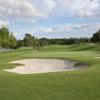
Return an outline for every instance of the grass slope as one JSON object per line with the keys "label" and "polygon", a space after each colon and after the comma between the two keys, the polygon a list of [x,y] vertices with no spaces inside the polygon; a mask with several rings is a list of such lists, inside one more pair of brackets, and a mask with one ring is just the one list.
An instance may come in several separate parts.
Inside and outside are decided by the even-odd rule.
{"label": "grass slope", "polygon": [[[87,47],[88,46],[87,45],[74,45],[70,46],[52,46],[46,47],[38,52],[33,52],[33,50],[31,49],[20,49],[15,51],[7,52],[0,52],[0,100],[100,100],[100,59],[96,59],[93,57],[100,56],[99,50],[99,46],[95,46],[95,48],[91,48],[91,46],[89,46],[88,47],[92,49],[83,49]],[[3,69],[7,68],[11,68],[17,65],[7,63],[10,61],[18,59],[25,59],[27,58],[61,58],[75,60],[82,62],[80,63],[85,63],[90,65],[90,67],[83,70],[78,71],[64,72],[41,74],[21,75],[10,73],[4,72]]]}
{"label": "grass slope", "polygon": [[78,44],[74,45],[68,45],[70,46],[62,45],[63,46],[58,45],[54,45],[45,47],[43,50],[44,50],[48,51],[46,50],[51,51],[55,51],[53,50],[58,51],[88,51],[86,50],[91,51],[100,51],[100,44],[95,45],[97,44],[84,44],[76,45]]}

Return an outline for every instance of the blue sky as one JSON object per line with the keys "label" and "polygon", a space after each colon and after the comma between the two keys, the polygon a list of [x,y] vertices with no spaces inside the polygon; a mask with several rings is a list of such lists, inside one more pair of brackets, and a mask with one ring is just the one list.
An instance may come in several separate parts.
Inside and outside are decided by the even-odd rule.
{"label": "blue sky", "polygon": [[24,34],[26,33],[30,33],[38,37],[58,38],[80,37],[91,37],[93,33],[100,29],[100,0],[40,0],[0,0],[0,26],[4,25],[8,27],[10,27],[9,28],[17,38],[23,38]]}

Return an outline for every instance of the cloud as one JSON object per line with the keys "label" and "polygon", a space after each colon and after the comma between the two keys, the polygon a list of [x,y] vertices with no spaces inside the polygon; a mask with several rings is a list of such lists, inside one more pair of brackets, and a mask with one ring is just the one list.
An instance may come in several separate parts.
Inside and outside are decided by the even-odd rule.
{"label": "cloud", "polygon": [[36,17],[40,18],[44,18],[48,17],[48,16],[51,11],[55,6],[55,4],[54,0],[42,0],[40,3],[40,0],[0,0],[0,16],[3,17],[19,18],[38,18]]}
{"label": "cloud", "polygon": [[55,8],[57,5],[55,1],[56,0],[41,0],[41,2],[38,0],[34,0],[35,2],[33,4],[36,8],[38,11],[39,12],[41,12],[43,16],[41,17],[48,18],[56,9]]}
{"label": "cloud", "polygon": [[60,13],[64,14],[68,14],[74,16],[82,18],[88,18],[92,17],[92,18],[96,17],[100,17],[100,0],[56,0],[57,8],[59,9]]}
{"label": "cloud", "polygon": [[74,2],[74,7],[73,5],[72,10],[75,16],[83,18],[91,18],[92,16],[92,18],[96,17],[100,17],[100,1],[98,0],[76,0],[76,2]]}
{"label": "cloud", "polygon": [[4,26],[8,26],[9,24],[9,22],[4,20],[0,20],[0,27]]}
{"label": "cloud", "polygon": [[38,12],[35,8],[33,4],[27,0],[0,0],[0,16],[12,17],[17,18],[27,18],[32,17],[41,16],[41,13],[38,13]]}
{"label": "cloud", "polygon": [[51,28],[41,27],[39,30],[43,31],[41,32],[50,33],[65,33],[75,31],[79,32],[77,31],[85,31],[92,30],[96,30],[100,29],[100,24],[93,24],[95,25],[91,24],[69,24],[67,25],[59,26]]}
{"label": "cloud", "polygon": [[20,32],[20,30],[16,30],[15,33],[13,30],[15,37],[16,35],[17,39],[23,39],[23,38],[25,34],[25,33],[29,33],[35,36],[40,38],[41,37],[55,38],[58,37],[56,38],[69,37],[91,37],[93,33],[97,31],[99,28],[100,30],[100,24],[98,23],[96,24],[70,24],[62,25],[54,27],[50,27],[40,26],[39,25],[29,28],[22,29],[24,28],[22,28]]}
{"label": "cloud", "polygon": [[38,0],[0,0],[0,16],[4,17],[19,18],[47,18],[51,16],[52,14],[53,16],[57,15],[57,16],[61,14],[66,16],[69,15],[79,17],[81,18],[100,17],[100,1],[98,0],[40,0],[42,1]]}

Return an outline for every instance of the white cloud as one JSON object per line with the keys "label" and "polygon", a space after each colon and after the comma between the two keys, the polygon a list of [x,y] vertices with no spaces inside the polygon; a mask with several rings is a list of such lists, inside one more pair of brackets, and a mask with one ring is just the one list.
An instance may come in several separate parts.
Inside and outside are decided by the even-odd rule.
{"label": "white cloud", "polygon": [[49,33],[47,32],[52,32],[54,30],[51,28],[44,27],[41,27],[37,28],[37,31],[42,32]]}
{"label": "white cloud", "polygon": [[99,23],[95,24],[71,24],[63,25],[55,27],[36,26],[29,28],[21,29],[21,33],[18,29],[16,33],[15,31],[14,34],[18,39],[23,39],[23,38],[25,34],[25,33],[29,33],[37,37],[47,37],[51,38],[49,36],[53,37],[53,38],[57,37],[61,38],[66,36],[70,37],[74,37],[72,36],[77,37],[88,37],[92,36],[92,34],[98,30],[99,28],[100,30],[100,24]]}
{"label": "white cloud", "polygon": [[0,27],[4,26],[8,26],[9,24],[9,22],[4,20],[0,20]]}
{"label": "white cloud", "polygon": [[63,33],[75,31],[85,31],[92,30],[96,30],[100,29],[100,24],[93,24],[95,25],[91,24],[69,24],[67,25],[59,26],[51,28],[42,27],[38,29],[40,30],[37,31],[41,31],[47,33]]}
{"label": "white cloud", "polygon": [[55,4],[54,0],[41,0],[41,3],[40,0],[0,0],[0,16],[3,17],[19,18],[33,18],[40,17],[44,18],[48,17],[48,16],[51,11],[55,6]]}
{"label": "white cloud", "polygon": [[56,5],[56,4],[55,0],[40,0],[42,1],[38,0],[34,0],[33,3],[34,7],[37,9],[38,13],[41,13],[41,17],[44,18],[48,18],[52,13],[53,12],[54,12]]}
{"label": "white cloud", "polygon": [[100,0],[40,0],[42,1],[38,0],[0,0],[0,16],[5,17],[9,17],[13,18],[11,17],[18,18],[32,18],[37,17],[42,18],[46,18],[53,14],[54,16],[57,15],[61,14],[66,15],[70,15],[83,18],[86,17],[100,17]]}
{"label": "white cloud", "polygon": [[77,16],[80,17],[84,17],[82,18],[87,17],[87,18],[90,17],[88,18],[95,17],[100,17],[100,1],[98,0],[76,0],[78,1],[74,2],[74,6],[72,8],[73,13]]}
{"label": "white cloud", "polygon": [[34,17],[38,16],[41,16],[41,13],[38,13],[33,4],[27,0],[0,0],[0,16],[13,17],[18,18],[22,18],[33,17],[36,16]]}
{"label": "white cloud", "polygon": [[93,17],[100,17],[100,0],[56,0],[57,7],[60,11],[60,13],[65,14],[65,13],[69,14],[73,16],[84,18],[85,17],[90,17],[88,18]]}

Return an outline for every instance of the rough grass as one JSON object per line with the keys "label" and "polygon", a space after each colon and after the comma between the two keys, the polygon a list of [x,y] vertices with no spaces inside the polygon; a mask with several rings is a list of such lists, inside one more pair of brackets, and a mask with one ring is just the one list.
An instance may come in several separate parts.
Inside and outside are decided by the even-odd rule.
{"label": "rough grass", "polygon": [[[96,45],[92,45],[96,47],[92,49],[91,45],[87,47],[87,45],[73,45],[71,46],[52,46],[46,47],[42,49],[38,52],[33,52],[33,50],[31,49],[21,49],[10,52],[0,52],[0,100],[100,100],[100,59],[96,59],[93,57],[100,56],[99,49],[100,47]],[[90,65],[89,68],[87,68],[83,70],[77,71],[61,72],[53,73],[39,74],[21,75],[5,72],[4,73],[3,69],[8,68],[14,67],[17,65],[15,64],[9,64],[8,62],[13,60],[22,59],[26,59],[29,58],[58,58],[67,59],[76,60],[82,63],[88,64]],[[88,49],[83,49],[85,48],[90,48]]]}

